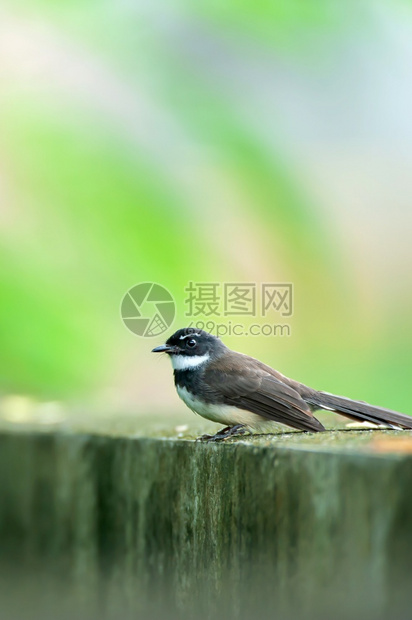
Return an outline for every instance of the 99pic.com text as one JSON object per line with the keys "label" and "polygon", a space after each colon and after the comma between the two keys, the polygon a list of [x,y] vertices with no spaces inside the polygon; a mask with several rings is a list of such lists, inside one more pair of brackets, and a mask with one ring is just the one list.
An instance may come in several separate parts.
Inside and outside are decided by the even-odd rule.
{"label": "99pic.com text", "polygon": [[187,327],[194,329],[201,329],[210,333],[218,337],[232,336],[277,337],[291,337],[291,327],[288,323],[282,324],[270,324],[272,323],[246,325],[241,323],[234,323],[230,321],[224,323],[220,323],[210,320],[206,321],[201,321],[191,322]]}

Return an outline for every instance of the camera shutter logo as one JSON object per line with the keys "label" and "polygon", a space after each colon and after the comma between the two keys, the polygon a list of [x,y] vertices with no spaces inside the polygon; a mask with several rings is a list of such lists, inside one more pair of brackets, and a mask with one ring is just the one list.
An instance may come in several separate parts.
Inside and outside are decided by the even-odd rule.
{"label": "camera shutter logo", "polygon": [[168,329],[172,324],[174,320],[176,311],[174,299],[168,290],[159,284],[145,282],[133,286],[125,295],[122,301],[121,308],[121,316],[126,327],[135,334],[142,337],[152,337],[160,335]]}

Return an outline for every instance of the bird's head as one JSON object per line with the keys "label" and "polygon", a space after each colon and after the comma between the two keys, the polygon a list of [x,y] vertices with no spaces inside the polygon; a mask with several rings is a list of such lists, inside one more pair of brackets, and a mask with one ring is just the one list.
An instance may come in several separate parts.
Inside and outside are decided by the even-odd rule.
{"label": "bird's head", "polygon": [[185,328],[177,331],[163,344],[153,349],[152,352],[165,352],[170,356],[174,370],[185,370],[197,367],[206,362],[216,358],[223,354],[226,348],[219,338],[209,333],[199,329],[189,328]]}

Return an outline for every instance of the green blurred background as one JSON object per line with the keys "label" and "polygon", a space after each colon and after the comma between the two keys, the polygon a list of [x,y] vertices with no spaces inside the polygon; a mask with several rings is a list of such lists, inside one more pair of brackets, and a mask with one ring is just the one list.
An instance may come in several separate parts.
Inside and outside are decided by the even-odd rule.
{"label": "green blurred background", "polygon": [[[410,413],[412,361],[411,321],[412,127],[412,7],[409,1],[280,0],[251,2],[112,0],[105,1],[2,0],[0,11],[0,262],[1,284],[0,329],[2,415],[11,421],[24,421],[36,403],[81,407],[94,411],[157,411],[184,408],[175,396],[168,361],[150,356],[150,349],[187,322],[184,290],[189,282],[293,282],[295,306],[290,337],[226,338],[228,346],[259,357],[288,375],[319,388]],[[127,331],[120,318],[120,302],[130,286],[148,280],[167,286],[177,302],[177,317],[170,330],[158,338],[140,338]]]}

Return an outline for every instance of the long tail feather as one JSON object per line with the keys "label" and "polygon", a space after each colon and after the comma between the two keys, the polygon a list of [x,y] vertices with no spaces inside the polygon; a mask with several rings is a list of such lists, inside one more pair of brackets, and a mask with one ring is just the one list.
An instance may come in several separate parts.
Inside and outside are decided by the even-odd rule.
{"label": "long tail feather", "polygon": [[362,401],[356,401],[324,392],[318,392],[307,401],[317,408],[330,410],[356,420],[364,420],[380,425],[384,424],[391,428],[412,429],[412,416],[407,415],[394,411],[370,405]]}

